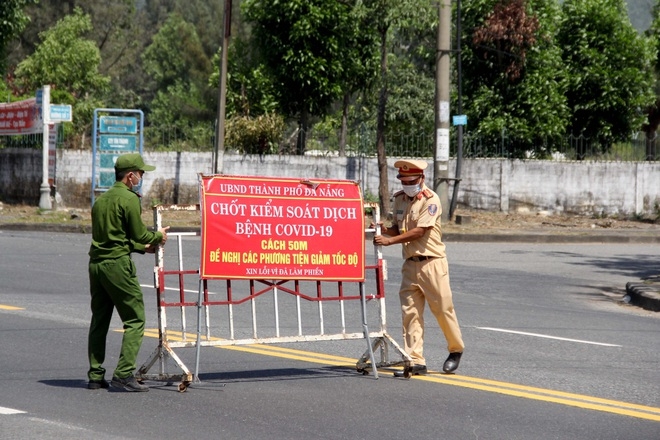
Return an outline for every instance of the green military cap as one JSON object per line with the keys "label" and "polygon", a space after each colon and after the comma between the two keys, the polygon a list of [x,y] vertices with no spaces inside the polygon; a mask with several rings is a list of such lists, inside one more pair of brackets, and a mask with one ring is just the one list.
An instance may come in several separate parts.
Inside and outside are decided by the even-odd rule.
{"label": "green military cap", "polygon": [[125,154],[119,156],[116,161],[114,166],[116,171],[153,171],[157,168],[154,166],[145,164],[143,159],[139,153],[131,153]]}

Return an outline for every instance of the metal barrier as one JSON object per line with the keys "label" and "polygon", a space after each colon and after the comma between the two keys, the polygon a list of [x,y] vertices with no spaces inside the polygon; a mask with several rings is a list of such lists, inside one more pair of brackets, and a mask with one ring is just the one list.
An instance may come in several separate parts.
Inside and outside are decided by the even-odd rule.
{"label": "metal barrier", "polygon": [[[157,252],[154,274],[158,314],[158,345],[146,363],[141,366],[136,374],[137,378],[165,381],[181,380],[178,390],[183,393],[193,381],[199,381],[199,365],[202,347],[338,340],[366,339],[367,349],[356,363],[356,371],[367,375],[370,368],[377,380],[379,367],[410,365],[412,360],[387,333],[384,282],[386,278],[386,264],[379,247],[374,249],[374,263],[365,265],[365,282],[290,280],[208,280],[199,278],[199,261],[195,261],[194,268],[184,268],[184,241],[194,240],[201,235],[197,232],[170,233],[167,248],[167,255],[171,254],[172,242],[176,242],[177,264],[164,258],[165,253],[161,247]],[[163,212],[199,211],[199,205],[159,205],[154,208],[154,222],[157,230],[163,223]],[[194,375],[173,349],[173,348],[196,347]],[[352,327],[346,317],[357,319],[354,309],[345,307],[347,302],[360,300],[360,324]],[[168,327],[167,309],[173,309],[179,312],[169,317],[181,330],[175,331]],[[172,374],[167,372],[166,363],[170,358],[183,372]],[[217,310],[222,308],[225,313],[224,327],[215,326]],[[378,204],[363,205],[373,211],[374,222],[378,223],[380,217]],[[195,313],[197,324],[194,333],[188,332],[187,323]],[[337,304],[337,315],[333,322],[328,318],[330,304]],[[390,347],[400,354],[401,359],[389,361]],[[282,326],[282,315],[288,313],[288,323],[295,322],[295,326]],[[177,287],[166,287],[166,280],[177,279]],[[377,320],[377,330],[369,330],[367,322]],[[197,290],[185,289],[185,283],[196,283]],[[267,303],[272,313],[265,312],[258,302]],[[159,373],[148,373],[158,363]],[[376,303],[375,310],[368,309],[368,303]],[[379,353],[380,361],[376,362],[375,353]],[[366,228],[365,233],[376,232]],[[168,291],[179,293],[173,296]]]}

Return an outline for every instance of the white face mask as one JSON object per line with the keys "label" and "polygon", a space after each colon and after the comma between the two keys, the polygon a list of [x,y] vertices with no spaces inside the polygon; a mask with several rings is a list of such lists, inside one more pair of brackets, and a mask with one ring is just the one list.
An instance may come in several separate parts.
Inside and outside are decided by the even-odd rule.
{"label": "white face mask", "polygon": [[416,196],[421,190],[421,184],[416,184],[418,185],[403,185],[403,190],[407,196],[412,197]]}

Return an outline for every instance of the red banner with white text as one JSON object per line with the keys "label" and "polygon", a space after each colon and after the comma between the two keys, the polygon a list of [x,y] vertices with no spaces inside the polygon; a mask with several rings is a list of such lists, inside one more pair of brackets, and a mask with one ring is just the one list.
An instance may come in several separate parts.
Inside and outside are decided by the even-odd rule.
{"label": "red banner with white text", "polygon": [[11,135],[34,134],[43,132],[43,116],[41,112],[41,105],[37,104],[36,98],[31,98],[26,100],[4,104],[0,104],[0,135]]}
{"label": "red banner with white text", "polygon": [[311,181],[292,178],[279,178],[215,175],[202,177],[200,190],[202,219],[201,277],[205,279],[253,279],[276,280],[299,279],[337,281],[364,281],[365,275],[364,219],[362,195],[358,184],[353,181],[320,179]]}

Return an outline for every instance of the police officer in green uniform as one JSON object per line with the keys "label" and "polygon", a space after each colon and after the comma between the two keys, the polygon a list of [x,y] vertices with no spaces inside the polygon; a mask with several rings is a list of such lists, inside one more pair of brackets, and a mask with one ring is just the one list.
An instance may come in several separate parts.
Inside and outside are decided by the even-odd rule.
{"label": "police officer in green uniform", "polygon": [[142,291],[138,281],[135,265],[130,256],[131,252],[144,253],[154,253],[157,246],[165,244],[169,227],[164,227],[155,232],[148,231],[141,218],[141,207],[138,192],[144,172],[156,170],[154,166],[146,165],[139,153],[119,155],[115,164],[116,183],[95,201],[92,210],[92,241],[89,253],[89,273],[92,315],[89,332],[88,345],[89,366],[88,377],[88,389],[110,388],[104,377],[106,369],[102,367],[106,352],[106,339],[115,307],[123,323],[124,331],[119,359],[111,382],[113,386],[129,391],[148,391],[148,387],[138,382],[133,374],[136,367],[137,356],[142,343],[145,324],[145,310]]}
{"label": "police officer in green uniform", "polygon": [[394,194],[393,212],[395,218],[391,227],[382,229],[382,235],[374,236],[374,244],[386,246],[401,243],[404,262],[402,268],[402,281],[399,294],[402,312],[404,345],[405,350],[413,360],[413,364],[394,374],[399,378],[428,373],[423,353],[424,331],[424,307],[427,302],[446,338],[449,355],[443,366],[443,372],[450,373],[457,369],[464,349],[464,345],[453,303],[444,244],[441,240],[441,207],[438,195],[425,185],[424,171],[428,165],[425,161],[415,160],[398,160],[394,165],[398,170],[397,178],[402,182],[403,190]]}

